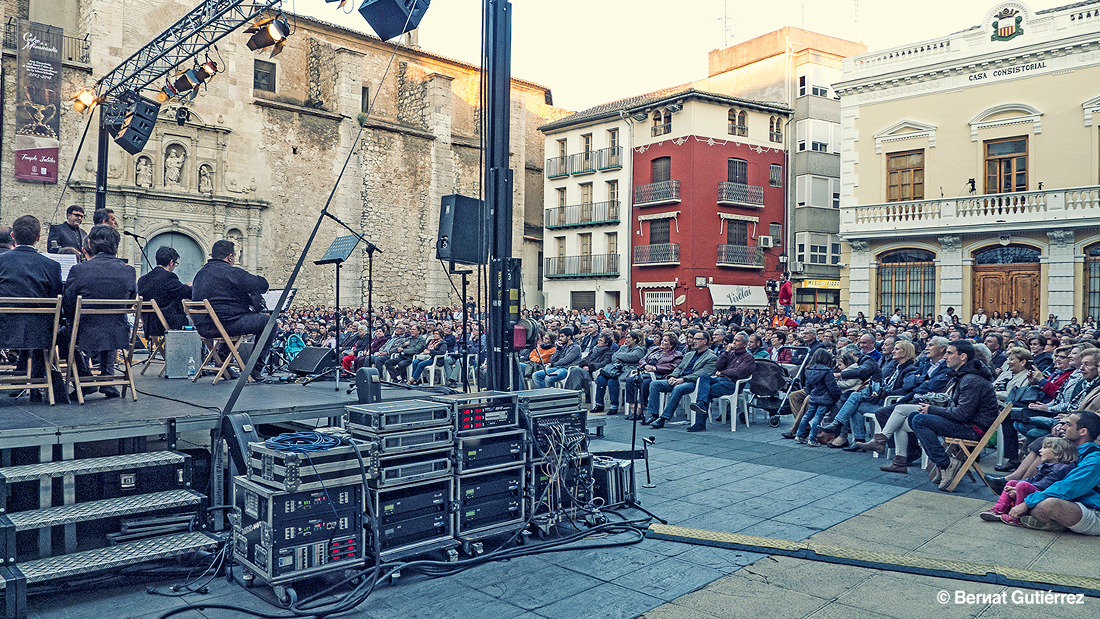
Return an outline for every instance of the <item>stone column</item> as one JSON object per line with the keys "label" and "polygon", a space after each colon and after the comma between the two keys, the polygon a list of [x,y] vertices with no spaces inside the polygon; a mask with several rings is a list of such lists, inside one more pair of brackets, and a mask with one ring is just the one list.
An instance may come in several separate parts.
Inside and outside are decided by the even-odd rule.
{"label": "stone column", "polygon": [[960,236],[944,236],[938,238],[941,248],[937,256],[937,260],[939,264],[938,274],[940,291],[940,306],[938,314],[945,315],[947,307],[954,307],[957,314],[961,316],[969,316],[969,310],[963,307],[963,266]]}
{"label": "stone column", "polygon": [[[1055,230],[1047,233],[1049,244],[1047,290],[1048,312],[1057,315],[1060,324],[1068,323],[1070,317],[1074,316],[1075,266],[1075,234],[1073,230]],[[1037,322],[1045,322],[1046,316],[1035,317]]]}
{"label": "stone column", "polygon": [[858,312],[862,312],[869,317],[874,316],[873,307],[871,300],[871,261],[870,242],[863,240],[850,240],[851,254],[849,269],[849,299],[848,316],[855,316]]}
{"label": "stone column", "polygon": [[262,233],[262,222],[259,217],[259,210],[253,212],[247,227],[247,270],[252,274],[262,275],[263,268],[260,263],[259,257],[260,253],[260,240]]}
{"label": "stone column", "polygon": [[[427,272],[426,299],[428,306],[453,304],[456,299],[443,266],[435,258],[435,242],[438,236],[441,196],[455,192],[455,155],[452,142],[452,83],[454,78],[440,74],[430,74],[427,81],[425,118],[429,129],[435,138],[431,143],[431,183],[428,188],[426,240],[430,241],[420,250],[428,253],[425,263]],[[460,276],[455,276],[457,282]]]}

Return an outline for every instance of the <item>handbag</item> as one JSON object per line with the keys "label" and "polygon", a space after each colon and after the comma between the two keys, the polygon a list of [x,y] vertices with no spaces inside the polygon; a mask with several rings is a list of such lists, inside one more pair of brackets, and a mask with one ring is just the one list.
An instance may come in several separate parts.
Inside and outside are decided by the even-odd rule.
{"label": "handbag", "polygon": [[615,362],[600,368],[599,373],[607,378],[618,378],[624,370],[624,364],[620,362]]}
{"label": "handbag", "polygon": [[423,361],[431,358],[431,354],[422,354],[424,353],[420,354],[414,355],[414,359]]}

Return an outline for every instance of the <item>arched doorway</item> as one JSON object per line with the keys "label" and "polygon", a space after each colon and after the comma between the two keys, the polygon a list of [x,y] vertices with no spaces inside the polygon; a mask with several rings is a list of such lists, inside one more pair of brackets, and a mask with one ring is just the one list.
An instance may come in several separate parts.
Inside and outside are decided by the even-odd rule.
{"label": "arched doorway", "polygon": [[1040,277],[1040,250],[1026,246],[1010,245],[981,249],[974,253],[973,280],[973,312],[982,307],[988,316],[997,310],[1003,316],[1010,315],[1016,309],[1025,321],[1034,321],[1039,317],[1041,284]]}
{"label": "arched doorway", "polygon": [[[174,248],[180,255],[179,264],[174,271],[182,282],[189,283],[193,280],[194,276],[205,262],[205,256],[199,244],[188,235],[177,232],[166,232],[157,235],[150,240],[145,248],[150,263],[156,264],[155,255],[158,248],[166,246]],[[142,261],[142,275],[151,269]]]}

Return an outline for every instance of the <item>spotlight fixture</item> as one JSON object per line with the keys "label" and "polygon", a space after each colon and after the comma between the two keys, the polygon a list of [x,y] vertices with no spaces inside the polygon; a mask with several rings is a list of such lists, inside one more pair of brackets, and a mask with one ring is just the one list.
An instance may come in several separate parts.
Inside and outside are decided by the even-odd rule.
{"label": "spotlight fixture", "polygon": [[244,31],[252,34],[247,43],[248,48],[253,51],[264,49],[268,47],[274,46],[269,56],[273,57],[281,52],[290,33],[290,26],[284,17],[280,14],[279,16],[259,21]]}
{"label": "spotlight fixture", "polygon": [[184,126],[186,122],[190,120],[191,114],[189,109],[184,106],[180,106],[175,113],[175,122],[180,126]]}
{"label": "spotlight fixture", "polygon": [[81,113],[98,102],[98,98],[93,90],[86,88],[80,90],[77,94],[72,97],[74,110]]}
{"label": "spotlight fixture", "polygon": [[215,62],[207,60],[204,64],[196,66],[178,75],[172,85],[178,93],[183,93],[197,88],[204,83],[218,72],[218,68]]}

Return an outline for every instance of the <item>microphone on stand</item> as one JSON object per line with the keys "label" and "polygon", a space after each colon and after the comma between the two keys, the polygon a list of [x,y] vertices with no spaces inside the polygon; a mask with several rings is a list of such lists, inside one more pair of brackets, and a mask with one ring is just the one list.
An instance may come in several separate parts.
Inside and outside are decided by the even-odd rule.
{"label": "microphone on stand", "polygon": [[127,230],[124,230],[123,233],[125,235],[146,240],[148,239],[145,239],[147,238]]}

